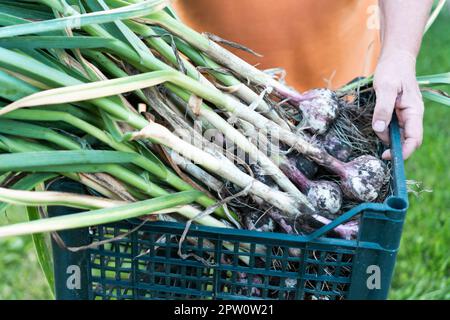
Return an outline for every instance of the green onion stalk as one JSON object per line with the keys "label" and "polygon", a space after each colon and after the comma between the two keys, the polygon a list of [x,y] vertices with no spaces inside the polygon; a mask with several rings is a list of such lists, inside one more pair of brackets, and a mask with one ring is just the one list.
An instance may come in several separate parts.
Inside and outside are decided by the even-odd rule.
{"label": "green onion stalk", "polygon": [[[210,109],[206,105],[202,104],[201,116],[225,134],[230,140],[234,142],[245,151],[249,153],[252,158],[258,160],[265,171],[272,176],[277,183],[286,191],[293,195],[297,201],[304,203],[308,206],[307,200],[273,162],[264,154],[241,133],[235,129],[225,120]],[[174,82],[179,86],[168,86],[186,100],[190,94],[186,94],[178,87],[182,87],[197,91],[202,97],[214,102],[218,105],[228,107],[228,111],[239,116],[242,114],[246,115],[250,114],[256,117],[254,121],[263,118],[265,123],[267,119],[256,112],[249,112],[250,110],[235,100],[210,87],[208,91],[202,91],[203,85],[178,72],[163,64],[167,72],[161,76],[167,76],[167,80]],[[120,115],[117,106],[113,115],[139,129],[142,129],[147,121],[138,115],[131,113],[124,115],[124,109],[120,107]],[[63,80],[59,83],[66,85],[70,85],[74,82],[63,79],[68,75],[61,75],[57,78]],[[112,112],[111,104],[110,103],[106,111]],[[153,57],[148,57],[151,60],[157,60],[159,65],[161,62]],[[277,127],[276,123],[270,122],[274,124],[271,128]],[[104,102],[100,107],[105,108]]]}
{"label": "green onion stalk", "polygon": [[[116,94],[118,89],[114,89],[114,85],[118,83],[126,82],[125,78],[121,78],[105,82],[96,82],[88,84],[83,84],[84,89],[80,91],[78,87],[68,87],[46,91],[26,97],[11,104],[0,111],[1,115],[24,106],[30,106],[31,100],[33,105],[58,103],[62,101],[67,102],[73,102],[74,100],[89,99],[94,95],[97,101],[105,98],[97,98],[100,96],[110,96],[113,89]],[[259,196],[264,195],[268,201],[285,212],[292,213],[294,216],[298,214],[297,204],[279,192],[272,190],[268,187],[256,181],[251,183],[249,179],[234,179],[231,181],[236,181],[240,186],[245,187],[249,184],[253,187],[249,190]],[[146,82],[140,81],[139,84],[143,88],[156,84],[164,80],[179,75],[174,71],[160,71],[148,74],[143,74],[143,76],[147,76],[148,80]],[[236,174],[240,172],[239,176],[247,176],[232,165],[226,165],[220,168],[231,170]],[[231,176],[221,171],[220,173],[228,178]],[[128,111],[129,117],[135,116],[135,114]],[[142,127],[144,129],[153,124],[149,123]],[[158,138],[157,142],[163,144],[162,140]],[[101,85],[101,93],[98,89],[99,84]],[[198,153],[205,156],[207,153]],[[168,146],[173,149],[175,145]],[[306,199],[300,192],[298,192],[302,197]],[[112,84],[111,86],[105,85],[107,83]],[[79,92],[84,92],[83,97]],[[312,207],[308,208],[311,212]],[[52,93],[57,91],[56,95]],[[214,170],[209,167],[208,170]],[[303,201],[308,204],[307,200]],[[245,186],[241,184],[245,182]]]}
{"label": "green onion stalk", "polygon": [[[182,203],[175,205],[172,200],[179,201],[191,202],[202,194],[197,191],[187,191],[176,194],[167,194],[150,200],[127,204],[122,201],[115,201],[101,198],[57,192],[27,192],[0,188],[0,200],[12,204],[17,204],[30,206],[49,205],[62,205],[88,209],[109,208],[104,210],[93,211],[62,217],[46,219],[27,223],[22,223],[0,228],[0,237],[16,236],[24,234],[53,231],[84,227],[99,224],[109,223],[125,219],[151,214],[164,214],[176,212],[191,220],[204,225],[224,228],[228,226],[209,216],[198,216],[201,212]],[[20,152],[16,155],[8,158],[21,159],[14,161],[7,159],[8,155],[0,156],[2,163],[0,170],[17,170],[19,165],[23,170],[41,171],[55,171],[61,163],[74,162],[75,153],[67,154],[65,162],[62,158],[60,150],[53,163],[53,167],[42,167],[36,164],[36,160],[24,161],[28,159],[37,159],[50,157],[44,152],[52,149],[43,145],[15,138],[0,135],[0,149],[10,152]],[[69,144],[60,138],[56,138],[57,133],[49,134],[50,129],[44,128],[33,128],[42,139],[58,143],[69,148]],[[88,172],[103,171],[120,176],[120,169],[104,162],[101,167],[86,166],[77,168]],[[224,243],[225,247],[231,250],[235,245]],[[70,178],[74,178],[72,173],[61,173]],[[148,205],[155,203],[156,209],[152,210]],[[94,159],[97,164],[101,162],[98,155]],[[240,247],[244,250],[250,249],[244,244]],[[27,134],[26,126],[24,130],[17,130]],[[18,128],[25,124],[15,123]],[[248,263],[248,259],[243,259],[244,263]],[[38,151],[41,152],[29,152],[29,150]],[[55,177],[51,175],[46,178]]]}
{"label": "green onion stalk", "polygon": [[[239,117],[243,114],[248,114],[254,121],[258,121],[262,116],[258,113],[251,110],[244,105],[233,99],[231,99],[212,86],[205,85],[205,80],[198,82],[178,72],[155,57],[147,52],[142,52],[138,54],[123,43],[116,40],[114,45],[107,48],[124,59],[140,70],[163,70],[172,71],[183,79],[183,83],[190,83],[198,87],[208,87],[211,93],[219,96],[226,105],[231,104],[235,105],[235,108],[229,108],[228,111]],[[257,160],[268,174],[272,175],[275,181],[279,184],[281,188],[293,195],[298,202],[306,202],[306,199],[302,196],[298,190],[272,161],[250,142],[237,130],[236,130],[214,112],[203,111],[202,116],[210,123],[225,134],[230,140],[234,142],[243,150],[249,153],[252,158]],[[106,31],[97,26],[85,26],[86,31],[92,35],[109,38],[112,38]],[[160,50],[167,56],[170,55],[168,48],[159,41]],[[186,63],[193,76],[200,77],[197,71],[196,71]],[[72,7],[65,7],[66,11],[72,14],[78,14]],[[133,123],[129,123],[139,129],[141,129],[138,123],[142,123],[142,118]],[[179,95],[184,94],[172,86],[169,86],[172,91],[176,90]],[[279,125],[271,121],[273,129]],[[191,89],[181,84],[182,89]],[[241,112],[236,112],[238,108]]]}
{"label": "green onion stalk", "polygon": [[[37,121],[64,122],[80,129],[89,134],[113,148],[119,151],[130,152],[137,152],[133,148],[125,144],[116,141],[106,133],[95,126],[69,113],[65,113],[60,111],[32,110],[27,110],[25,113],[18,109],[15,113],[4,115],[12,119],[17,119]],[[140,156],[136,159],[135,164],[157,176],[158,178],[179,190],[185,191],[193,188],[176,175],[170,170],[166,168],[161,168],[161,164],[153,161],[143,156]],[[21,85],[14,90],[21,92],[19,96],[24,96],[38,91],[39,90],[27,84],[26,82],[21,81],[17,84]],[[215,201],[205,196],[197,198],[198,202],[206,207],[213,205]],[[108,106],[114,106],[117,111],[120,107],[121,115],[125,109],[109,101]],[[224,209],[220,208],[215,211],[224,218],[225,216]],[[42,72],[49,72],[51,69],[46,66],[40,65],[46,70]],[[59,79],[65,79],[64,74],[59,73]],[[52,74],[45,80],[50,80]],[[134,113],[128,112],[132,117]],[[122,120],[127,117],[122,115]],[[140,120],[145,121],[142,117]]]}
{"label": "green onion stalk", "polygon": [[[56,192],[29,192],[0,188],[0,200],[10,204],[17,204],[30,206],[49,205],[64,205],[79,208],[92,209],[109,208],[103,210],[93,211],[62,217],[48,219],[12,225],[0,228],[0,237],[16,236],[24,234],[52,231],[84,227],[99,224],[109,223],[121,220],[150,214],[155,215],[177,212],[186,218],[205,225],[225,228],[229,226],[209,216],[204,215],[199,218],[200,211],[183,203],[192,202],[202,194],[197,191],[187,191],[176,194],[170,194],[164,191],[164,195],[150,200],[127,204],[122,201],[117,201],[81,195]],[[33,161],[24,164],[24,159],[31,158],[31,159],[48,158],[42,153],[53,149],[42,145],[15,138],[0,135],[0,149],[10,152],[18,152],[22,161],[8,161],[3,155],[1,170],[15,170],[14,163],[19,163],[24,170],[30,169],[34,171],[45,170],[55,171],[55,167],[45,168],[33,165]],[[26,137],[31,128],[42,139],[52,142],[58,142],[61,146],[76,148],[74,144],[69,143],[48,128],[36,128],[37,126],[15,122],[18,129],[15,134],[22,132]],[[122,176],[120,172],[127,170],[103,162],[101,168],[84,167],[84,171],[104,171],[109,172],[113,175]],[[61,173],[64,175],[77,181],[84,182],[80,180],[72,173]],[[61,161],[59,151],[58,155],[59,159],[55,159],[56,169]],[[231,250],[234,246],[224,242],[225,247]],[[242,250],[248,250],[248,246],[242,245]],[[74,153],[65,158],[73,159]],[[129,176],[133,174],[128,173],[127,182],[130,183]],[[150,204],[156,204],[154,211],[150,205]],[[177,205],[172,201],[182,201]],[[143,187],[142,183],[134,187]],[[141,191],[148,192],[145,187]],[[244,263],[248,263],[248,259],[244,259]],[[54,178],[51,174],[47,179]],[[99,162],[98,156],[94,161]],[[11,130],[5,129],[4,131],[12,132]],[[28,152],[30,150],[42,152]],[[24,130],[19,129],[25,126]]]}
{"label": "green onion stalk", "polygon": [[92,210],[80,213],[51,218],[37,220],[29,222],[0,227],[0,238],[30,234],[47,232],[86,227],[94,225],[104,224],[146,215],[150,212],[158,212],[167,208],[176,207],[191,202],[202,193],[195,191],[185,191],[179,193],[156,198],[129,204],[119,205],[96,210]]}
{"label": "green onion stalk", "polygon": [[[117,118],[128,123],[133,126],[141,130],[148,122],[138,115],[129,112],[120,106],[115,105],[110,99],[96,99],[94,103]],[[80,81],[65,74],[60,74],[56,75],[57,70],[52,70],[52,75],[47,80],[51,82],[66,86],[74,84]],[[134,61],[144,64],[145,60],[140,60],[139,56],[132,50],[122,43],[119,43],[115,48],[116,52],[128,54],[130,57],[134,56]],[[300,193],[281,172],[279,169],[271,165],[273,169],[278,171],[278,176],[284,181],[283,186],[289,186],[290,190],[299,197]],[[149,55],[143,56],[151,63],[153,67],[162,67],[166,69],[171,69],[159,60]],[[228,131],[234,132],[234,136],[238,135],[238,136],[244,138],[237,140],[242,144],[247,143],[247,151],[250,146],[249,142],[238,131],[233,129]],[[90,28],[98,35],[105,35],[104,31],[95,27],[85,27]],[[38,78],[45,73],[39,72],[34,72],[33,76]],[[16,64],[10,63],[9,67],[15,68]],[[15,57],[22,61],[26,57]],[[231,127],[227,123],[222,121],[223,124],[227,124],[229,129]],[[10,52],[8,53],[12,54],[14,53]],[[218,90],[217,93],[221,93]],[[268,160],[266,163],[270,163]],[[185,77],[190,80],[192,79]]]}
{"label": "green onion stalk", "polygon": [[[153,197],[157,197],[169,195],[169,192],[163,189],[156,184],[144,179],[130,170],[118,165],[107,163],[103,163],[98,167],[84,167],[85,170],[97,172],[105,172],[130,185],[136,188],[142,192]],[[25,155],[31,151],[49,151],[51,148],[32,142],[10,137],[0,135],[0,140],[9,152],[19,152]],[[71,141],[70,139],[63,136],[46,128],[37,128],[38,126],[33,125],[33,130],[40,139],[47,139],[51,142],[57,143],[62,147],[71,150],[81,150],[81,146]],[[184,206],[176,211],[189,219],[193,219],[202,212],[192,206]],[[206,216],[198,219],[196,222],[210,226],[226,227],[226,225],[211,216]],[[21,161],[20,165],[23,171],[32,170],[40,170],[30,166],[25,166]],[[30,128],[30,124],[21,124],[16,121],[16,127],[19,128],[26,126]],[[10,171],[16,168],[4,168],[0,167],[1,171]],[[19,130],[14,134],[22,134],[27,130]],[[37,154],[37,157],[49,158],[46,156]],[[60,151],[56,156],[61,157],[62,153]],[[134,156],[130,159],[137,157],[130,153],[126,153]],[[44,134],[40,133],[47,132]],[[4,120],[2,120],[4,125]]]}

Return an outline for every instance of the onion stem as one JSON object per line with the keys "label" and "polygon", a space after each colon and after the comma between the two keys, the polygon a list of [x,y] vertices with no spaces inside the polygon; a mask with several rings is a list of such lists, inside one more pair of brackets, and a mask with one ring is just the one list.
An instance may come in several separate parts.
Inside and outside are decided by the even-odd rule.
{"label": "onion stem", "polygon": [[185,191],[180,193],[157,198],[110,208],[101,209],[63,216],[37,220],[0,227],[0,238],[46,232],[63,230],[79,228],[109,223],[141,216],[167,208],[176,207],[191,201],[196,196],[200,194],[198,191]]}
{"label": "onion stem", "polygon": [[140,131],[131,135],[131,139],[147,138],[158,143],[166,146],[179,153],[183,156],[191,160],[208,170],[217,174],[243,188],[248,188],[249,192],[265,199],[270,203],[279,208],[288,215],[291,219],[295,219],[299,212],[294,201],[286,195],[280,192],[271,190],[269,187],[239,170],[227,159],[223,156],[219,154],[213,155],[195,147],[177,137],[164,127],[155,123],[151,123]]}
{"label": "onion stem", "polygon": [[[70,114],[58,111],[34,110],[15,110],[15,111],[7,114],[3,117],[14,119],[41,121],[52,121],[50,122],[60,121],[65,122],[84,131],[85,132],[95,137],[99,140],[107,144],[116,150],[126,152],[136,153],[136,150],[126,144],[117,142],[103,131],[85,121],[79,119]],[[166,182],[180,191],[192,190],[192,187],[181,179],[170,170],[166,168],[162,171],[160,165],[139,154],[133,162],[136,165],[150,172],[163,181]],[[202,196],[197,199],[198,202],[206,207],[213,205],[216,201],[205,196]],[[63,144],[63,146],[70,149],[79,148],[79,145],[68,143]],[[223,217],[226,217],[222,208],[215,211]]]}

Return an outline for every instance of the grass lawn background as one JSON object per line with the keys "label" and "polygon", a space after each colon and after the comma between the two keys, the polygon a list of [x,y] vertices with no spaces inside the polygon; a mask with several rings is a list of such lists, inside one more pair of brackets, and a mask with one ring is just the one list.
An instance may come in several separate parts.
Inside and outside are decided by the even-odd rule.
{"label": "grass lawn background", "polygon": [[[407,179],[423,182],[425,187],[433,190],[433,193],[422,193],[419,198],[410,194],[410,208],[405,225],[403,238],[390,294],[390,299],[450,299],[449,251],[450,237],[450,171],[447,167],[450,163],[450,109],[427,101],[425,116],[425,136],[422,148],[406,163]],[[51,295],[37,262],[31,237],[17,237],[19,238],[0,239],[0,299],[50,299]],[[446,13],[441,15],[424,39],[421,53],[418,59],[417,74],[423,75],[450,71],[450,15]],[[23,212],[19,208],[0,217],[0,225],[24,220]],[[448,93],[450,88],[446,87]]]}

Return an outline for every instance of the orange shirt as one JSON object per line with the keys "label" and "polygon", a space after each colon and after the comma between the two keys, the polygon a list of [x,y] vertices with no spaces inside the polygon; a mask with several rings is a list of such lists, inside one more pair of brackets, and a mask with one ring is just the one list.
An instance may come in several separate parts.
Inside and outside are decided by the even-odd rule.
{"label": "orange shirt", "polygon": [[376,0],[280,0],[276,1],[266,0],[177,0],[174,6],[183,21],[198,31],[213,33],[225,39],[237,42],[251,48],[265,57],[259,58],[240,51],[232,50],[246,60],[262,69],[281,67],[287,71],[287,83],[299,90],[327,86],[335,88],[344,84],[358,76],[370,74],[374,69],[379,50],[378,8]]}

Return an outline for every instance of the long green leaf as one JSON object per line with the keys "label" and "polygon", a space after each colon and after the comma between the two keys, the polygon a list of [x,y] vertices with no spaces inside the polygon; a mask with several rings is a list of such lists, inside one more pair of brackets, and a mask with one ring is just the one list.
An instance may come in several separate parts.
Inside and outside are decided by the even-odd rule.
{"label": "long green leaf", "polygon": [[153,212],[161,210],[191,203],[197,199],[201,194],[201,192],[195,191],[186,191],[173,194],[122,206],[85,212],[63,216],[16,224],[3,227],[0,227],[0,238],[22,235],[86,227],[96,225],[110,223],[149,214]]}
{"label": "long green leaf", "polygon": [[[10,187],[11,189],[20,190],[30,190],[32,189],[39,184],[54,178],[58,175],[51,173],[36,173],[34,174],[30,174],[20,180]],[[0,214],[4,212],[11,204],[9,203],[4,202],[0,202]]]}
{"label": "long green leaf", "polygon": [[[417,76],[417,80],[420,85],[441,85],[450,84],[450,72],[438,74],[433,75]],[[359,87],[363,87],[367,85],[371,85],[373,81],[373,76],[368,77],[360,79],[344,86],[338,89],[338,91],[343,92],[347,92],[358,88]]]}
{"label": "long green leaf", "polygon": [[34,191],[14,190],[0,187],[0,200],[9,203],[16,205],[35,206],[49,205],[56,206],[64,206],[85,209],[96,209],[113,207],[125,204],[123,201],[118,201],[86,195],[52,191]]}
{"label": "long green leaf", "polygon": [[10,153],[22,152],[41,151],[49,151],[54,150],[48,146],[43,144],[39,144],[33,141],[23,139],[13,136],[1,135],[0,133],[0,142],[5,146],[4,150]]}
{"label": "long green leaf", "polygon": [[418,76],[417,79],[418,83],[422,85],[431,85],[450,84],[450,72],[446,72],[448,73],[434,74],[435,75]]}
{"label": "long green leaf", "polygon": [[30,34],[36,34],[50,31],[79,28],[83,26],[94,24],[98,24],[120,20],[141,17],[164,8],[166,4],[166,0],[150,0],[140,3],[127,6],[122,8],[105,11],[74,15],[67,17],[43,21],[4,27],[0,29],[0,38],[11,37]]}
{"label": "long green leaf", "polygon": [[439,1],[430,15],[426,24],[424,33],[426,33],[431,27],[439,15],[441,11],[444,7],[446,3],[446,0],[439,0]]}
{"label": "long green leaf", "polygon": [[[0,97],[5,98],[3,99],[14,101],[40,91],[39,89],[31,85],[26,82],[0,70]],[[101,120],[84,110],[68,104],[60,104],[52,106],[59,111],[64,111],[84,121],[87,121],[99,127],[100,127]],[[39,121],[41,120],[42,112],[46,112],[46,110],[34,110],[28,111],[24,114],[19,110],[17,115],[22,114],[24,115],[24,120],[34,120]],[[79,104],[94,111],[93,107],[82,104]],[[34,118],[29,116],[36,114]],[[5,105],[0,104],[0,108]],[[15,118],[20,120],[20,117]]]}
{"label": "long green leaf", "polygon": [[33,139],[46,140],[55,143],[55,144],[68,149],[78,149],[80,148],[79,144],[75,142],[70,138],[67,137],[48,128],[24,122],[17,121],[4,119],[0,119],[0,133],[7,134],[29,138]]}
{"label": "long green leaf", "polygon": [[0,12],[0,26],[10,26],[20,24],[32,23],[31,22],[25,19],[20,18],[14,15],[7,14],[3,12]]}
{"label": "long green leaf", "polygon": [[19,99],[25,96],[39,91],[34,87],[26,82],[0,70],[0,97],[9,100],[14,101]]}
{"label": "long green leaf", "polygon": [[[129,75],[125,71],[118,67],[111,59],[107,57],[102,53],[95,50],[82,50],[83,55],[87,57],[91,63],[95,63],[99,68],[105,71],[113,77],[110,78],[117,78],[126,77]],[[142,101],[147,102],[146,98],[142,91],[136,91],[136,93]]]}
{"label": "long green leaf", "polygon": [[56,69],[53,65],[49,65],[44,62],[36,60],[36,59],[24,54],[11,50],[0,47],[0,65],[11,71],[16,71],[37,80],[52,86],[57,85],[58,86],[62,84],[67,85],[73,85],[81,83],[83,82],[71,76],[66,73]]}
{"label": "long green leaf", "polygon": [[48,90],[36,93],[21,99],[0,110],[0,115],[2,115],[20,108],[44,105],[82,101],[111,96],[157,85],[167,81],[176,79],[178,71],[166,70],[168,71],[156,71],[128,77],[110,80],[105,80]]}
{"label": "long green leaf", "polygon": [[136,154],[113,151],[105,151],[82,150],[78,151],[50,151],[28,152],[9,154],[0,154],[0,172],[19,171],[32,171],[35,167],[36,169],[48,166],[59,166],[92,165],[117,164],[126,163],[130,163],[136,158]]}
{"label": "long green leaf", "polygon": [[438,92],[440,91],[433,90],[427,89],[429,90],[422,90],[422,96],[425,98],[430,100],[444,105],[448,107],[450,107],[450,97],[447,95],[440,93]]}
{"label": "long green leaf", "polygon": [[[142,58],[146,54],[150,54],[152,55],[151,51],[147,48],[140,38],[127,27],[122,21],[118,20],[117,19],[114,23],[122,34],[126,39],[129,45],[131,45],[135,50],[141,57]],[[103,0],[95,0],[99,3],[103,10],[110,10],[110,9]]]}
{"label": "long green leaf", "polygon": [[[105,23],[101,25],[102,29],[108,33],[112,37],[125,43],[127,42],[127,40],[123,35],[121,31],[119,30],[114,22],[110,22],[112,23]],[[99,11],[104,11],[104,8],[95,0],[86,0],[85,3],[84,9],[86,9],[86,11],[94,12]],[[73,0],[72,0],[71,4],[73,5],[74,4]]]}
{"label": "long green leaf", "polygon": [[[19,72],[36,80],[41,81],[51,86],[69,86],[79,84],[83,82],[65,73],[48,66],[41,62],[20,53],[0,47],[0,65],[10,70]],[[139,127],[145,126],[146,122],[142,117],[132,114],[121,105],[111,99],[107,98],[105,99],[99,99],[92,102],[99,106],[119,119],[128,121]]]}
{"label": "long green leaf", "polygon": [[[44,234],[33,234],[32,237],[35,249],[39,264],[44,275],[46,279],[50,289],[54,296],[54,275],[53,270],[52,257],[49,246],[47,244],[46,239]],[[28,207],[27,212],[29,221],[34,221],[40,219],[38,208],[32,207]]]}
{"label": "long green leaf", "polygon": [[[66,64],[53,54],[50,54],[54,51],[47,52],[40,49],[21,49],[21,51],[30,57],[46,65],[48,68],[55,69],[67,75],[77,79],[82,82],[87,82],[87,77],[78,69]],[[18,72],[21,73],[21,71],[19,68]]]}
{"label": "long green leaf", "polygon": [[40,9],[46,9],[44,10],[37,10],[29,7],[21,1],[16,1],[15,3],[11,3],[7,4],[3,3],[0,4],[0,12],[11,15],[18,16],[28,19],[39,20],[46,20],[54,18],[51,13],[46,6],[40,6]]}
{"label": "long green leaf", "polygon": [[0,46],[9,49],[34,49],[39,48],[46,49],[50,48],[71,49],[106,48],[110,47],[115,41],[114,39],[102,37],[76,36],[71,37],[65,36],[21,36],[23,37],[4,38],[0,38]]}

